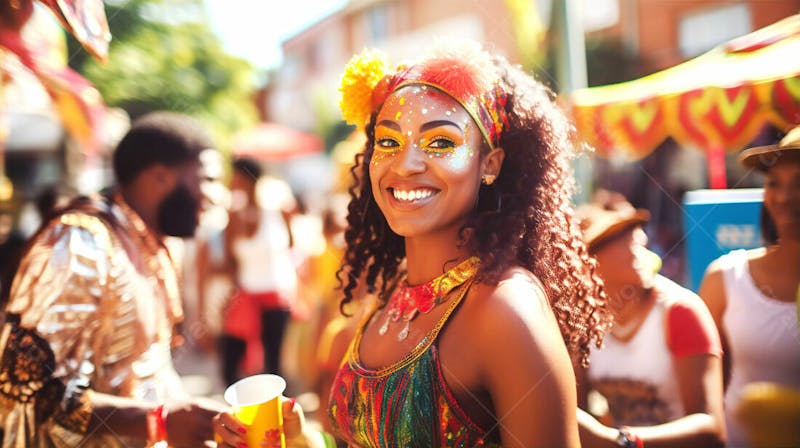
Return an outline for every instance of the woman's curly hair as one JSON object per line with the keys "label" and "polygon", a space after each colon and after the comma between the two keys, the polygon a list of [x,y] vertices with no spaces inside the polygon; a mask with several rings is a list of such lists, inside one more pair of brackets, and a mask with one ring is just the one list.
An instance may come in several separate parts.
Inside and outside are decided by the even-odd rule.
{"label": "woman's curly hair", "polygon": [[[509,94],[506,107],[509,123],[501,136],[500,145],[505,150],[505,159],[496,181],[491,186],[481,185],[477,208],[462,231],[469,249],[480,257],[481,263],[476,280],[495,285],[501,274],[511,266],[519,265],[531,271],[542,283],[570,353],[585,365],[588,359],[590,341],[594,339],[599,347],[611,319],[606,307],[606,296],[596,272],[596,261],[588,254],[573,216],[571,197],[574,190],[571,163],[574,153],[571,137],[572,127],[555,102],[553,92],[501,57],[493,60],[501,79],[501,86]],[[351,171],[354,177],[345,233],[347,248],[340,273],[344,273],[342,307],[353,299],[353,292],[360,282],[386,300],[405,254],[404,239],[392,231],[374,199],[369,174],[369,163],[373,153],[376,110],[365,129],[367,140],[363,154],[357,155]]]}

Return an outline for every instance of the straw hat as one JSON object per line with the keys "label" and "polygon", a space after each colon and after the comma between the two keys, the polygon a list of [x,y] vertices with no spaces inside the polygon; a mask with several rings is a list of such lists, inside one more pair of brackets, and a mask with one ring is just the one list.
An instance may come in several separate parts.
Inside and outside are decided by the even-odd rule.
{"label": "straw hat", "polygon": [[579,220],[584,242],[590,252],[595,252],[601,245],[633,227],[640,226],[648,222],[650,218],[650,214],[647,210],[635,208],[618,193],[601,191],[596,194],[595,199],[592,203],[583,204],[576,209],[576,216]]}
{"label": "straw hat", "polygon": [[778,144],[750,148],[742,151],[738,157],[738,161],[746,167],[756,169],[762,171],[766,171],[773,166],[780,156],[788,153],[800,155],[800,125],[793,128],[782,138]]}

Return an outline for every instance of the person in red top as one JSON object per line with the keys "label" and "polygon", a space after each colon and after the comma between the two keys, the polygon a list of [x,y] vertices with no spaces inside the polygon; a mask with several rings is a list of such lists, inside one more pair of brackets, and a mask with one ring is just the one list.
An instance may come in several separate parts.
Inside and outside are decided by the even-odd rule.
{"label": "person in red top", "polygon": [[[600,350],[593,348],[588,369],[577,369],[580,432],[582,445],[586,447],[626,447],[723,446],[725,438],[722,393],[721,344],[711,314],[697,295],[657,273],[661,264],[658,256],[646,249],[647,238],[641,226],[650,219],[647,210],[636,210],[620,194],[600,191],[594,202],[578,208],[584,240],[598,262],[598,273],[604,281],[615,323]],[[608,411],[596,418],[587,413],[589,390],[598,391],[608,402]]]}

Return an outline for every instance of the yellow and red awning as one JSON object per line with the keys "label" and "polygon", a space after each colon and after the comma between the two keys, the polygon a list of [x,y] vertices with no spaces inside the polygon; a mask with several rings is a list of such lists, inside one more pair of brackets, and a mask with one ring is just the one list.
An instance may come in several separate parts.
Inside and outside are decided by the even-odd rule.
{"label": "yellow and red awning", "polygon": [[621,153],[631,159],[638,159],[647,155],[670,136],[683,146],[709,151],[738,151],[752,141],[767,123],[786,130],[800,122],[800,15],[794,15],[767,27],[731,41],[687,62],[637,80],[618,84],[577,90],[569,97],[570,107],[579,135],[604,156]]}

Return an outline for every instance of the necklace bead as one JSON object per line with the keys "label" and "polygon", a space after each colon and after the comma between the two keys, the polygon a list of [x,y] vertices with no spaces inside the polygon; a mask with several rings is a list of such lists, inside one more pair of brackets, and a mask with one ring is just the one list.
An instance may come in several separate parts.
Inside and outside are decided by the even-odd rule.
{"label": "necklace bead", "polygon": [[405,281],[397,288],[390,298],[386,311],[386,319],[378,330],[379,335],[385,335],[388,331],[390,324],[401,320],[405,321],[405,325],[397,335],[398,342],[406,339],[410,332],[410,323],[420,314],[427,314],[443,301],[453,289],[462,284],[474,276],[477,272],[480,261],[478,257],[473,256],[469,258],[437,277],[421,285],[408,286]]}

